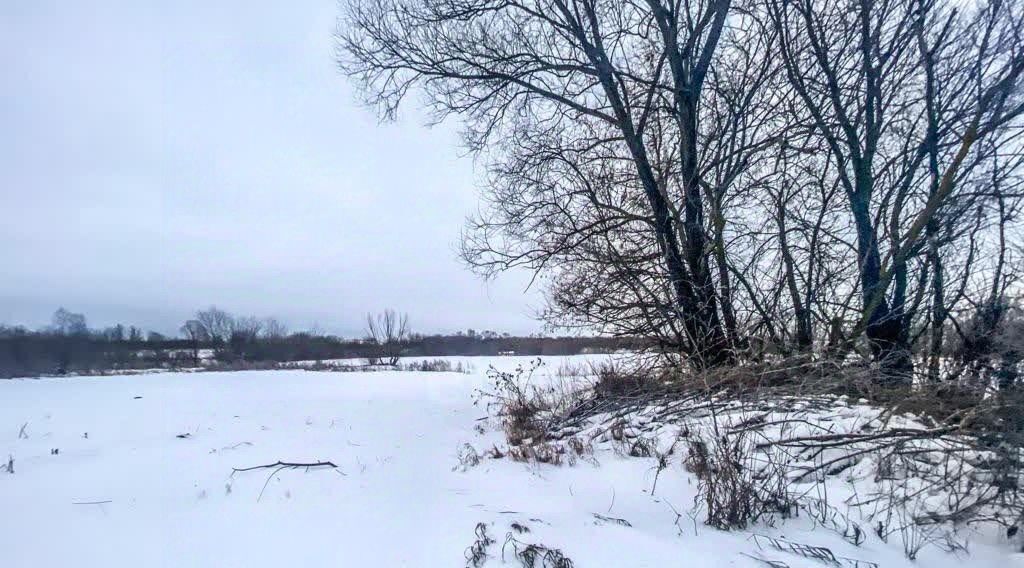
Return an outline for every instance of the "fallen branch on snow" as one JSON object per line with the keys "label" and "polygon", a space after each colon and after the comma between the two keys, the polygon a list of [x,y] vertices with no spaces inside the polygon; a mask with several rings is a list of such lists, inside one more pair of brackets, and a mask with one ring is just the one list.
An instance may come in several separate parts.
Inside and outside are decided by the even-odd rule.
{"label": "fallen branch on snow", "polygon": [[232,477],[236,473],[250,471],[260,469],[274,469],[267,478],[257,498],[258,503],[261,499],[271,479],[279,472],[284,469],[297,469],[304,468],[308,471],[310,468],[321,467],[328,467],[337,470],[338,466],[332,462],[328,461],[304,463],[286,462],[279,461],[272,464],[266,464],[244,468],[233,468]]}
{"label": "fallen branch on snow", "polygon": [[303,468],[326,467],[337,468],[338,466],[332,462],[328,461],[314,462],[305,463],[287,462],[278,461],[276,463],[260,465],[243,468],[233,468],[232,474],[239,472],[251,471],[259,469],[280,468]]}

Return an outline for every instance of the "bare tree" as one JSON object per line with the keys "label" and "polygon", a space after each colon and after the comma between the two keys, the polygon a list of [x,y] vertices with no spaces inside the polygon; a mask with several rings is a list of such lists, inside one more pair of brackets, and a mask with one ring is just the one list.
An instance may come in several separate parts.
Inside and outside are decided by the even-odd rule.
{"label": "bare tree", "polygon": [[234,319],[231,315],[215,306],[212,306],[207,309],[197,312],[195,318],[203,327],[210,340],[217,343],[226,343],[230,340],[234,327]]}
{"label": "bare tree", "polygon": [[1021,140],[1024,14],[1019,0],[859,0],[843,3],[820,0],[707,1],[633,0],[600,3],[588,0],[345,0],[338,38],[340,64],[388,118],[411,90],[420,91],[437,121],[456,114],[464,121],[466,145],[485,159],[485,210],[468,221],[460,252],[469,265],[487,277],[515,266],[531,269],[546,286],[548,323],[647,338],[669,358],[711,368],[773,351],[785,355],[859,351],[879,364],[888,383],[905,387],[922,352],[934,379],[953,332],[962,338],[965,317],[974,329],[1000,318],[971,316],[981,304],[1004,305],[1015,274],[1016,221],[1023,200]]}
{"label": "bare tree", "polygon": [[251,342],[258,338],[264,326],[265,321],[253,316],[232,318],[231,333],[231,337],[240,339],[244,341]]}
{"label": "bare tree", "polygon": [[83,314],[71,312],[62,307],[55,311],[52,317],[52,322],[53,328],[57,334],[68,336],[80,336],[88,333],[88,328],[85,316]]}
{"label": "bare tree", "polygon": [[120,342],[125,340],[125,327],[121,324],[117,324],[102,331],[103,335],[107,340],[115,342]]}
{"label": "bare tree", "polygon": [[228,343],[229,347],[228,352],[232,358],[243,361],[245,361],[256,347],[263,327],[263,320],[253,316],[239,317],[233,318],[231,324],[231,330]]}
{"label": "bare tree", "polygon": [[[976,143],[989,136],[999,136],[1024,110],[1019,96],[1024,54],[1020,47],[1021,9],[1016,1],[996,0],[961,7],[941,0],[861,1],[849,5],[817,0],[769,0],[766,9],[779,35],[780,53],[808,135],[821,139],[831,155],[832,173],[843,188],[856,235],[861,311],[852,336],[865,330],[873,356],[904,378],[911,367],[911,327],[919,296],[913,294],[914,274],[922,276],[928,261],[918,259],[930,239],[932,266],[939,278],[932,283],[941,288],[941,268],[938,261],[940,219],[970,210],[955,203],[982,161],[984,146]],[[937,303],[933,311],[936,326],[942,325],[944,308]]]}
{"label": "bare tree", "polygon": [[196,319],[192,319],[185,322],[179,330],[189,343],[190,348],[194,365],[199,366],[201,361],[199,352],[202,345],[210,340],[206,327],[201,322]]}
{"label": "bare tree", "polygon": [[389,309],[376,315],[367,314],[367,325],[366,330],[368,338],[375,347],[375,353],[370,359],[370,364],[397,365],[405,342],[409,340],[408,318],[407,314],[398,314],[395,310]]}
{"label": "bare tree", "polygon": [[279,320],[273,317],[268,317],[263,320],[262,329],[262,333],[263,337],[271,339],[280,339],[286,337],[288,333],[287,326]]}
{"label": "bare tree", "polygon": [[[339,34],[341,68],[360,82],[369,102],[379,105],[384,115],[392,117],[409,89],[421,88],[439,119],[457,113],[467,121],[466,141],[473,151],[499,150],[501,138],[517,143],[538,136],[550,139],[569,133],[574,150],[607,155],[607,161],[622,164],[608,174],[629,177],[630,200],[643,207],[640,217],[627,213],[657,246],[658,288],[671,292],[668,310],[686,341],[676,346],[702,365],[718,365],[733,359],[721,318],[705,226],[703,191],[698,151],[699,100],[732,3],[727,0],[682,5],[663,1],[597,3],[580,0],[496,3],[490,0],[350,1],[343,3],[345,12]],[[660,145],[652,144],[647,137],[654,126],[664,130]]]}

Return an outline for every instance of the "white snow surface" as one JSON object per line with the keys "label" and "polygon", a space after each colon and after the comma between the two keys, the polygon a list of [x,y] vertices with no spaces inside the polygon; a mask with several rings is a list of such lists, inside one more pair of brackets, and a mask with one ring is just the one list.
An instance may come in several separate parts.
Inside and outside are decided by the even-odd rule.
{"label": "white snow surface", "polygon": [[[0,471],[0,564],[6,567],[181,566],[241,567],[284,566],[464,566],[476,524],[482,521],[493,539],[485,566],[502,566],[502,545],[513,521],[532,529],[515,538],[561,550],[577,567],[706,566],[766,566],[746,554],[782,560],[792,567],[821,566],[817,561],[758,547],[751,535],[764,534],[831,549],[836,555],[874,562],[885,568],[907,566],[952,567],[969,562],[973,568],[1024,566],[1011,544],[985,533],[972,538],[969,557],[928,549],[914,563],[905,558],[899,542],[883,543],[872,534],[859,548],[804,518],[728,533],[712,529],[689,517],[697,484],[677,462],[659,475],[655,496],[650,495],[656,460],[626,457],[598,449],[595,462],[560,467],[484,458],[476,467],[459,468],[458,452],[466,442],[481,451],[504,440],[498,427],[485,420],[486,410],[474,404],[474,391],[485,386],[488,366],[510,369],[531,357],[453,358],[472,365],[473,373],[260,371],[220,373],[173,373],[0,381],[0,464],[14,459],[14,474]],[[332,461],[338,468],[231,470],[277,462]],[[544,358],[547,370],[583,358]],[[630,527],[599,520],[594,514],[628,520]],[[506,548],[504,564],[519,566]]]}

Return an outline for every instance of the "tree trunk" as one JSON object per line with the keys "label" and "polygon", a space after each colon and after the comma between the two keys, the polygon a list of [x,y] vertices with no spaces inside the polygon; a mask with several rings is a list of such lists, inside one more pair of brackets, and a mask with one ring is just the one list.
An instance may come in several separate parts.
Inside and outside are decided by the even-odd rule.
{"label": "tree trunk", "polygon": [[737,320],[733,304],[733,295],[727,255],[725,250],[724,235],[725,220],[721,212],[721,205],[715,201],[713,214],[714,236],[714,251],[718,274],[722,308],[722,313],[726,332],[731,349],[736,350],[744,348],[743,342],[739,336]]}
{"label": "tree trunk", "polygon": [[[863,310],[868,310],[866,334],[873,359],[882,366],[884,382],[892,386],[909,384],[914,366],[902,327],[902,317],[892,309],[881,286],[881,263],[876,232],[871,219],[865,191],[859,190],[850,198],[855,225],[856,225]],[[857,185],[863,187],[862,182]]]}
{"label": "tree trunk", "polygon": [[[733,360],[733,354],[729,348],[718,313],[717,297],[708,259],[708,249],[705,236],[702,194],[697,168],[696,104],[686,101],[678,110],[681,134],[680,139],[680,163],[684,203],[682,225],[684,238],[686,259],[694,284],[694,298],[697,310],[696,314],[705,335],[696,339],[699,355],[704,365],[717,366]],[[684,101],[686,97],[677,96],[677,101]]]}
{"label": "tree trunk", "polygon": [[786,284],[789,292],[794,311],[796,327],[795,340],[797,350],[804,352],[809,351],[813,343],[810,315],[809,311],[802,301],[795,273],[795,264],[788,245],[787,233],[785,221],[785,201],[780,194],[777,205],[776,218],[779,234],[779,240],[780,250],[783,261],[783,267]]}

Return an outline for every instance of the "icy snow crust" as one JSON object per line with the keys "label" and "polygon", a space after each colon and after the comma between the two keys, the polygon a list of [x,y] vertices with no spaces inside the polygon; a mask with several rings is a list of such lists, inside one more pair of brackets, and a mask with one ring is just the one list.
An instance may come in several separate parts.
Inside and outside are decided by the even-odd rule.
{"label": "icy snow crust", "polygon": [[[761,535],[830,549],[835,555],[889,566],[953,567],[968,562],[975,568],[1024,566],[1012,545],[994,531],[961,533],[970,540],[970,557],[926,548],[914,563],[906,559],[898,537],[884,543],[869,530],[860,547],[803,515],[776,525],[727,534],[701,525],[699,514],[689,517],[697,484],[676,460],[659,475],[654,496],[655,458],[633,458],[596,438],[594,459],[562,467],[485,458],[468,468],[458,458],[467,443],[481,452],[504,441],[500,430],[474,402],[475,390],[486,387],[488,366],[509,370],[530,358],[451,358],[473,368],[472,373],[267,371],[222,373],[181,373],[0,381],[0,464],[12,457],[15,473],[0,473],[0,562],[4,567],[260,566],[464,566],[477,523],[485,523],[491,539],[483,566],[500,566],[506,536],[560,550],[578,567],[767,566],[757,556],[779,560],[794,568],[827,564],[776,550]],[[277,462],[333,462],[337,467],[232,470]],[[856,466],[846,480],[837,475],[831,492],[857,491]],[[544,372],[553,373],[563,364],[584,358],[545,358]],[[505,548],[505,564],[517,567],[510,545]],[[671,428],[665,426],[652,434],[661,440]],[[854,421],[857,408],[844,409]],[[512,531],[513,522],[529,532]]]}

